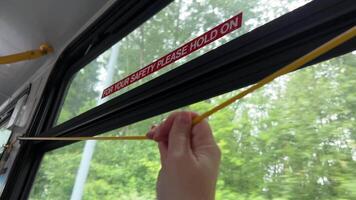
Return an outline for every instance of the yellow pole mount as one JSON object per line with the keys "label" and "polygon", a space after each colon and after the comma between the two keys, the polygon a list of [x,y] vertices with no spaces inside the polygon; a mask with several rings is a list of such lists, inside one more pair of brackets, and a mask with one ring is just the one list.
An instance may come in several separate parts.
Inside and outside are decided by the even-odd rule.
{"label": "yellow pole mount", "polygon": [[4,56],[0,56],[0,64],[8,64],[23,61],[36,59],[53,52],[54,51],[52,47],[47,43],[43,43],[45,44],[40,45],[39,49],[28,51],[11,55]]}

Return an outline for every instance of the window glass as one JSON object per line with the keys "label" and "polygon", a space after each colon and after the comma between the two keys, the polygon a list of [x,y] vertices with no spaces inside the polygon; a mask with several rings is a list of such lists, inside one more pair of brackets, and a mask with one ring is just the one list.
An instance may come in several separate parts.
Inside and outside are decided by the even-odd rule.
{"label": "window glass", "polygon": [[[77,73],[74,77],[69,87],[58,118],[57,125],[80,114],[110,99],[128,91],[170,70],[219,46],[270,21],[288,12],[309,2],[309,0],[276,0],[272,1],[264,0],[177,0],[172,3],[105,52],[99,56]],[[242,27],[237,30],[230,33],[197,51],[158,71],[130,85],[107,97],[103,100],[99,100],[104,89],[118,81],[119,81],[163,56],[219,24],[236,15],[243,11],[243,18]]]}
{"label": "window glass", "polygon": [[[11,135],[11,130],[7,129],[6,126],[8,123],[8,121],[6,121],[0,124],[0,160],[3,158],[3,154],[6,148],[5,149],[5,145],[9,142],[9,139]],[[7,171],[3,169],[0,169],[1,170],[0,177],[0,196],[2,193],[6,183],[7,175],[5,174],[3,174]],[[2,162],[1,160],[0,162]]]}
{"label": "window glass", "polygon": [[0,159],[2,156],[2,154],[4,150],[4,145],[6,145],[7,144],[11,134],[11,130],[6,129],[5,126],[8,123],[6,122],[2,124],[1,123],[0,130],[0,156],[1,154]]}
{"label": "window glass", "polygon": [[[222,151],[222,160],[216,195],[216,200],[260,199],[356,199],[356,125],[356,67],[356,52],[299,70],[279,78],[272,83],[213,115],[209,119],[216,139]],[[158,151],[154,142],[146,141],[97,141],[83,193],[83,199],[121,199],[144,200],[155,199],[155,182],[160,165]],[[30,199],[70,199],[84,143],[80,142],[49,152],[45,155],[33,186]],[[152,124],[157,124],[167,116],[166,114],[142,121],[111,132],[106,135],[144,134]],[[182,108],[202,113],[238,92],[235,91]]]}

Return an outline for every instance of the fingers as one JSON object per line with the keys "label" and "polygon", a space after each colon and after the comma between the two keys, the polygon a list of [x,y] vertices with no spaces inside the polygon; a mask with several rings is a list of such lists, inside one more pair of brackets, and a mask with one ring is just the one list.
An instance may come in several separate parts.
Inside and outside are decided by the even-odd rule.
{"label": "fingers", "polygon": [[162,163],[164,162],[168,155],[181,155],[188,152],[196,152],[196,151],[208,153],[212,153],[216,152],[219,153],[219,149],[215,141],[210,127],[206,120],[203,121],[193,127],[192,126],[192,119],[199,115],[192,112],[175,112],[170,115],[164,122],[157,126],[153,126],[147,136],[151,139],[155,140],[159,143],[159,147],[161,158]]}
{"label": "fingers", "polygon": [[177,114],[177,115],[174,119],[171,130],[169,131],[168,146],[168,156],[172,155],[174,157],[183,155],[191,152],[190,140],[191,134],[192,124],[192,120],[191,113],[187,112],[181,112]]}
{"label": "fingers", "polygon": [[156,128],[157,126],[156,125],[152,125],[151,128],[146,135],[147,138],[152,139],[153,139],[153,137],[155,133]]}
{"label": "fingers", "polygon": [[192,144],[193,148],[201,146],[211,145],[215,144],[215,141],[213,136],[212,131],[207,121],[205,120],[203,120],[203,121],[195,125],[192,130]]}
{"label": "fingers", "polygon": [[[181,112],[174,112],[163,122],[160,125],[156,126],[152,126],[151,129],[147,135],[147,137],[156,141],[168,141],[168,136],[171,129],[174,121],[175,119]],[[193,112],[187,112],[191,114],[191,119],[199,115]]]}
{"label": "fingers", "polygon": [[158,149],[159,149],[162,166],[163,167],[164,167],[167,159],[168,149],[168,142],[169,134],[172,128],[173,123],[175,119],[180,113],[176,112],[174,113],[173,113],[163,122],[160,125],[156,126],[155,125],[151,127],[150,131],[146,134],[149,139],[155,140],[158,144]]}
{"label": "fingers", "polygon": [[158,142],[158,147],[160,154],[160,158],[163,169],[165,167],[167,158],[168,144],[167,142],[161,141],[162,142]]}
{"label": "fingers", "polygon": [[[203,121],[195,125],[192,130],[192,151],[193,151],[195,155],[208,155],[217,159],[218,160],[220,160],[221,154],[221,152],[219,148],[214,139],[211,128],[206,120],[203,120]],[[199,159],[199,156],[196,158]]]}
{"label": "fingers", "polygon": [[158,142],[159,141],[168,141],[168,136],[173,124],[174,120],[177,116],[180,113],[178,112],[174,112],[162,123],[159,126],[155,127],[154,133],[152,139]]}

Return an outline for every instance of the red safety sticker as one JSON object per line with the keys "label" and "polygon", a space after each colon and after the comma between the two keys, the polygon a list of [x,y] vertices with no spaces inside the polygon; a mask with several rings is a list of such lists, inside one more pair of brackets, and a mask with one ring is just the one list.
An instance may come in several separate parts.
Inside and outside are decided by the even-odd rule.
{"label": "red safety sticker", "polygon": [[242,13],[239,14],[229,19],[196,38],[192,40],[173,51],[158,59],[152,63],[135,72],[128,76],[105,89],[102,94],[102,98],[108,96],[149,75],[159,70],[180,59],[205,46],[231,32],[241,27],[242,23]]}

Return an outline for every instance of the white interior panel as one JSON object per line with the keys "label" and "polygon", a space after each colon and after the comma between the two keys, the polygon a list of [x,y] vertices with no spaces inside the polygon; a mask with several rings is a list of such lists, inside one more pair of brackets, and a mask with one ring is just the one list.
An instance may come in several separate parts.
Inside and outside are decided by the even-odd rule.
{"label": "white interior panel", "polygon": [[55,54],[49,55],[36,60],[19,62],[14,64],[10,64],[0,65],[0,105],[8,98],[32,76],[43,64],[56,58],[59,50],[63,49],[68,43],[78,32],[108,1],[108,0],[51,0],[2,0],[0,3],[0,56],[12,54],[38,48],[41,43],[48,42],[55,48]]}

